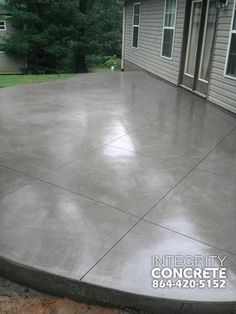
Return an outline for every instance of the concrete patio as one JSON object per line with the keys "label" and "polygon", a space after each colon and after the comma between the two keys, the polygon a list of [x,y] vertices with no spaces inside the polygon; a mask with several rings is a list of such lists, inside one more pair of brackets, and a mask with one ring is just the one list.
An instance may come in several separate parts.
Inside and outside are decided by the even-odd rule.
{"label": "concrete patio", "polygon": [[[91,298],[101,302],[130,306],[153,305],[162,309],[171,304],[168,314],[189,304],[197,304],[196,311],[207,305],[217,313],[227,312],[226,306],[231,312],[236,296],[236,117],[207,103],[202,99],[184,90],[170,85],[141,72],[90,74],[53,83],[0,89],[0,273],[24,282],[40,289],[55,288],[55,293],[66,293],[70,296],[86,298],[85,294],[90,290]],[[227,285],[225,289],[176,289],[152,289],[151,264],[153,255],[177,255],[226,256],[227,276]],[[61,282],[67,287],[63,288]]]}

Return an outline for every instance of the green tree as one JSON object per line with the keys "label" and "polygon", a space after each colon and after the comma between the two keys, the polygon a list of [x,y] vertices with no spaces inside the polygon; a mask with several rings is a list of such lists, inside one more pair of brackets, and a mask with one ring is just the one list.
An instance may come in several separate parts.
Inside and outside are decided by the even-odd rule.
{"label": "green tree", "polygon": [[16,56],[26,58],[28,66],[28,72],[35,73],[50,73],[54,72],[58,73],[71,71],[86,72],[86,55],[91,54],[119,54],[121,43],[121,10],[116,4],[116,0],[6,0],[12,15],[12,22],[15,28],[15,32],[6,40],[5,47],[6,52]]}
{"label": "green tree", "polygon": [[95,0],[89,11],[88,18],[88,25],[89,23],[88,32],[88,38],[90,38],[90,48],[89,50],[92,54],[95,46],[96,48],[96,52],[106,56],[109,55],[121,55],[121,47],[122,25],[122,9],[118,6],[114,0]]}

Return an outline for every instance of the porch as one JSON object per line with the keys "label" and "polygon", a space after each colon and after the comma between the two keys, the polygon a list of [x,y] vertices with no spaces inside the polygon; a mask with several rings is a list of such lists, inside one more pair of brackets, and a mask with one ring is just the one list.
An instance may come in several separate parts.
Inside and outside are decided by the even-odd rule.
{"label": "porch", "polygon": [[[53,83],[0,89],[0,270],[1,274],[53,293],[81,299],[140,308],[154,307],[158,310],[168,309],[168,313],[176,313],[176,309],[182,310],[184,300],[184,308],[199,311],[208,309],[206,313],[231,313],[236,287],[236,210],[236,120],[235,116],[212,105],[195,95],[154,78],[143,72],[90,74]],[[226,256],[227,284],[225,289],[189,289],[169,288],[156,290],[152,286],[152,256]]]}

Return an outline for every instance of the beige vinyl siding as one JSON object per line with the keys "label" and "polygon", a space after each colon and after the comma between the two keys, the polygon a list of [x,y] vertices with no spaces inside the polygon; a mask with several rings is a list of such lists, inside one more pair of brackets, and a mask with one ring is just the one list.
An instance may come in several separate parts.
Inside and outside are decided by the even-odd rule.
{"label": "beige vinyl siding", "polygon": [[24,67],[24,64],[22,60],[16,60],[16,59],[9,56],[2,52],[0,52],[0,74],[16,74],[21,73],[21,69],[25,68]]}
{"label": "beige vinyl siding", "polygon": [[[21,69],[25,68],[24,67],[24,61],[22,60],[18,60],[5,54],[4,52],[0,52],[0,73],[2,74],[6,74],[21,73]],[[0,31],[0,40],[10,35],[14,30],[11,24],[10,18],[9,20],[8,18],[6,21],[6,31]],[[0,15],[0,20],[4,20],[3,16]]]}
{"label": "beige vinyl siding", "polygon": [[227,52],[231,25],[233,10],[234,0],[229,0],[229,6],[225,9],[219,11],[219,15],[217,29],[215,46],[213,58],[212,70],[210,83],[208,96],[208,100],[216,104],[236,113],[236,80],[224,76],[225,66],[226,61],[227,57]]}
{"label": "beige vinyl siding", "polygon": [[126,60],[133,63],[142,68],[152,73],[177,85],[178,83],[179,72],[181,53],[184,21],[185,5],[185,0],[177,0],[177,8],[176,23],[174,41],[173,57],[172,60],[166,59],[161,57],[161,50],[164,14],[165,0],[141,0],[141,6],[139,48],[132,48],[132,34],[133,4],[137,1],[129,1],[126,5],[126,21],[125,44],[125,51],[124,55]]}

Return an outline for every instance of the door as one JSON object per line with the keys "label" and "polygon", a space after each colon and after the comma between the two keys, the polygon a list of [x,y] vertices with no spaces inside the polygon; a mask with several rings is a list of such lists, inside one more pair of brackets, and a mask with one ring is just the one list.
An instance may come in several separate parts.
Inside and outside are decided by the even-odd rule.
{"label": "door", "polygon": [[188,88],[199,93],[203,96],[206,96],[210,77],[212,56],[216,25],[216,19],[217,13],[216,4],[216,0],[192,0],[190,14],[188,31],[187,46],[184,65],[182,84]]}

